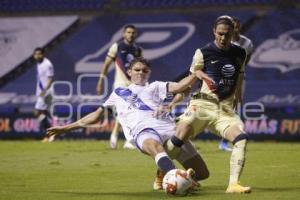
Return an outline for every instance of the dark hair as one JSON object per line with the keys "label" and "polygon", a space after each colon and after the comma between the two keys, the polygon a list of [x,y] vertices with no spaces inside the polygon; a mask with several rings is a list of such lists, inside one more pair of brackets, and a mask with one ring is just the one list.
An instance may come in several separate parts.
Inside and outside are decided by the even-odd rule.
{"label": "dark hair", "polygon": [[135,64],[139,62],[145,65],[149,68],[151,68],[151,66],[148,60],[142,57],[136,57],[138,58],[134,58],[130,63],[129,68],[130,70]]}
{"label": "dark hair", "polygon": [[214,28],[218,27],[217,26],[217,25],[222,24],[224,24],[229,25],[233,30],[234,28],[234,23],[233,18],[227,15],[223,15],[223,16],[218,17],[215,22],[214,24]]}
{"label": "dark hair", "polygon": [[128,25],[125,25],[123,30],[126,31],[127,28],[130,28],[136,30],[136,27],[135,26],[131,24],[126,24]]}
{"label": "dark hair", "polygon": [[241,23],[239,18],[235,17],[232,17],[233,22],[240,24]]}
{"label": "dark hair", "polygon": [[43,54],[45,53],[45,52],[44,48],[40,47],[38,47],[34,49],[34,52],[39,51]]}

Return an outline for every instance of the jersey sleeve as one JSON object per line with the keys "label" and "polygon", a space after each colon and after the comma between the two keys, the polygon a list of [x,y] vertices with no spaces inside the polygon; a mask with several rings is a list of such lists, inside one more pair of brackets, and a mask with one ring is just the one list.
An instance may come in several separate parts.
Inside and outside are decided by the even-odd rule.
{"label": "jersey sleeve", "polygon": [[103,107],[109,107],[117,105],[116,104],[117,98],[116,99],[117,95],[116,96],[115,92],[112,92],[107,100],[104,102]]}
{"label": "jersey sleeve", "polygon": [[158,97],[159,99],[163,100],[167,98],[168,94],[168,84],[170,83],[166,82],[156,81],[154,83],[155,88],[154,86],[155,90],[154,88],[154,93],[153,95]]}
{"label": "jersey sleeve", "polygon": [[194,73],[196,69],[197,70],[201,69],[202,70],[204,66],[204,63],[202,51],[199,49],[198,48],[195,52],[195,53],[193,57],[192,63],[190,67],[190,72]]}
{"label": "jersey sleeve", "polygon": [[138,53],[139,51],[138,55],[139,53],[138,57],[143,57],[143,49],[140,47],[138,47]]}
{"label": "jersey sleeve", "polygon": [[53,77],[54,75],[54,69],[53,65],[50,61],[47,63],[47,67],[46,76],[49,77]]}
{"label": "jersey sleeve", "polygon": [[245,66],[247,58],[247,54],[245,49],[241,48],[241,52],[240,56],[241,60],[240,71],[240,73],[244,73],[245,71]]}
{"label": "jersey sleeve", "polygon": [[249,45],[247,55],[251,55],[253,53],[254,47],[254,46],[251,40],[249,38]]}
{"label": "jersey sleeve", "polygon": [[116,58],[118,48],[118,44],[116,43],[114,43],[110,48],[107,54],[107,56],[108,56],[114,59],[115,58]]}

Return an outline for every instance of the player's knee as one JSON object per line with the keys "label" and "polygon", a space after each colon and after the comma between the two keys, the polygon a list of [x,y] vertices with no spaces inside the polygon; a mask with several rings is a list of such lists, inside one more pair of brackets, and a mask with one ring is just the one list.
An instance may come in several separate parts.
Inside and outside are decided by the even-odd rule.
{"label": "player's knee", "polygon": [[156,155],[157,154],[161,152],[164,152],[164,148],[163,147],[160,143],[155,140],[151,139],[148,139],[144,141],[142,147],[143,151],[148,154],[152,157],[154,158]]}
{"label": "player's knee", "polygon": [[239,136],[239,135],[244,134],[245,134],[245,132],[242,127],[243,126],[237,125],[232,125],[234,126],[230,126],[225,132],[224,137],[228,140],[232,142],[235,141],[233,140]]}
{"label": "player's knee", "polygon": [[246,143],[248,139],[248,135],[246,133],[242,133],[238,135],[233,139],[232,143],[235,144],[240,141],[245,140]]}
{"label": "player's knee", "polygon": [[178,123],[177,127],[176,128],[176,135],[179,139],[183,140],[187,140],[192,134],[193,129],[191,125],[184,123]]}

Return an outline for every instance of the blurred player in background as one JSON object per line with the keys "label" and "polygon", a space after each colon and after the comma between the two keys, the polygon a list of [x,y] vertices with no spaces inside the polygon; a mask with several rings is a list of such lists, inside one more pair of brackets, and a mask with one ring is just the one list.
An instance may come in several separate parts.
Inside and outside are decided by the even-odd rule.
{"label": "blurred player in background", "polygon": [[249,61],[253,52],[253,44],[251,40],[245,36],[241,34],[241,23],[239,19],[235,17],[233,17],[234,25],[234,32],[232,40],[232,43],[241,47],[245,49],[247,57],[246,60],[245,64],[248,64]]}
{"label": "blurred player in background", "polygon": [[[241,34],[241,24],[239,19],[235,17],[233,17],[234,25],[234,33],[232,39],[232,43],[241,47],[245,49],[247,58],[246,59],[245,64],[246,66],[251,57],[253,50],[253,44],[251,40],[245,36]],[[223,138],[220,143],[219,145],[219,149],[226,151],[232,151],[232,149],[233,148],[229,147],[228,142],[227,140]],[[245,81],[244,83],[244,87],[243,90],[245,87]]]}
{"label": "blurred player in background", "polygon": [[[154,115],[157,109],[167,97],[169,93],[178,93],[182,92],[190,86],[197,78],[195,73],[200,72],[196,75],[200,77],[203,71],[199,70],[178,82],[162,82],[158,81],[148,84],[151,72],[150,66],[147,60],[141,58],[137,58],[132,61],[128,71],[132,83],[127,87],[116,87],[109,97],[103,105],[105,107],[115,107],[127,141],[132,141],[141,152],[152,157],[160,170],[164,173],[176,168],[172,160],[165,151],[164,146],[165,141],[175,134],[175,120],[169,116],[158,118]],[[203,160],[189,140],[182,145],[179,153],[176,158],[186,169],[191,168],[195,170],[195,180],[201,180],[205,179],[210,175],[206,166]],[[49,136],[63,133],[89,125],[97,122],[103,114],[104,107],[100,107],[96,111],[69,125],[53,127],[48,129]],[[161,189],[158,185],[154,185],[154,189]]]}
{"label": "blurred player in background", "polygon": [[[53,89],[51,86],[54,80],[53,78],[54,76],[54,69],[53,65],[50,60],[45,57],[43,48],[36,48],[33,53],[33,57],[36,62],[37,66],[37,77],[36,92],[37,100],[35,105],[35,109],[34,113],[36,117],[37,117],[40,124],[40,130],[46,133],[47,127],[48,129],[51,125],[51,116],[49,110],[50,107],[52,102],[52,95]],[[42,141],[45,142],[50,142],[54,140],[54,136],[49,137],[46,135]]]}
{"label": "blurred player in background", "polygon": [[195,51],[190,71],[193,72],[197,69],[203,70],[207,75],[211,77],[213,81],[204,78],[201,86],[197,92],[193,95],[188,107],[184,113],[180,116],[177,124],[176,135],[171,138],[167,143],[168,154],[175,156],[177,152],[187,139],[194,135],[204,131],[206,127],[212,132],[225,138],[233,143],[233,148],[230,160],[230,175],[229,182],[226,193],[247,193],[251,192],[251,188],[242,186],[239,181],[244,166],[245,160],[246,146],[248,137],[244,130],[244,125],[242,121],[235,111],[237,104],[241,102],[242,94],[242,88],[244,77],[244,65],[246,58],[246,53],[244,49],[231,43],[234,32],[234,23],[232,18],[228,16],[221,16],[214,22],[213,31],[215,40],[204,47]]}
{"label": "blurred player in background", "polygon": [[[130,83],[130,78],[128,77],[127,70],[131,61],[135,58],[142,56],[142,52],[140,47],[135,44],[135,40],[137,36],[137,30],[135,26],[131,25],[125,25],[123,35],[123,40],[119,42],[114,43],[110,48],[105,59],[103,68],[102,68],[96,90],[99,95],[103,94],[104,87],[103,83],[106,76],[108,72],[110,66],[113,61],[115,62],[115,69],[114,88],[121,87],[127,87]],[[112,149],[117,148],[118,135],[121,127],[116,118],[115,125],[111,134],[110,139],[110,144]],[[124,145],[124,148],[128,148],[131,149],[135,147],[131,144],[127,140]]]}

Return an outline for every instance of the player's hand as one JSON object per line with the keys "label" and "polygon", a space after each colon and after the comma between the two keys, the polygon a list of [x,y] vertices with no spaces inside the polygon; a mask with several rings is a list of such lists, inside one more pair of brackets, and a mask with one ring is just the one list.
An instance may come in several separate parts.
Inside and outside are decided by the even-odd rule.
{"label": "player's hand", "polygon": [[215,81],[211,78],[205,73],[201,70],[197,70],[196,69],[195,74],[197,77],[198,78],[202,80],[204,80],[208,81],[213,84],[215,84]]}
{"label": "player's hand", "polygon": [[46,93],[44,90],[40,92],[42,93],[39,94],[40,97],[44,97]]}
{"label": "player's hand", "polygon": [[167,105],[161,105],[154,111],[153,116],[158,119],[165,118],[171,111],[171,106]]}
{"label": "player's hand", "polygon": [[51,127],[47,129],[47,136],[58,135],[66,132],[65,128],[61,126],[57,126],[55,127]]}

